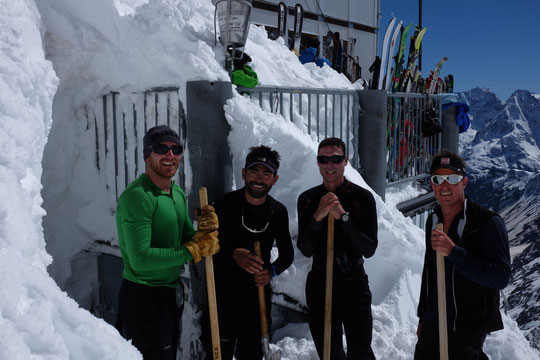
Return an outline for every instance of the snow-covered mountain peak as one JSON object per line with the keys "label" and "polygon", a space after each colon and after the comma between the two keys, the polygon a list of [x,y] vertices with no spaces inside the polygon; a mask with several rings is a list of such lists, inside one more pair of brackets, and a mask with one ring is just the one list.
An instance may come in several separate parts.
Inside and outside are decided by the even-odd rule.
{"label": "snow-covered mountain peak", "polygon": [[488,89],[482,88],[475,88],[465,93],[465,94],[470,104],[471,109],[477,110],[475,113],[471,112],[472,121],[470,126],[476,130],[484,129],[486,119],[491,119],[504,109],[504,105],[494,92]]}
{"label": "snow-covered mountain peak", "polygon": [[[468,99],[471,105],[471,111],[473,118],[473,123],[484,125],[480,128],[476,128],[477,132],[469,150],[470,161],[477,162],[476,170],[484,173],[486,168],[491,168],[494,164],[497,168],[502,164],[507,164],[506,168],[517,169],[533,172],[540,170],[540,151],[538,147],[540,143],[540,101],[527,90],[516,90],[504,105],[491,91],[476,88],[466,93]],[[489,154],[489,160],[482,155]],[[480,162],[473,159],[482,159]]]}
{"label": "snow-covered mountain peak", "polygon": [[463,136],[461,140],[462,147],[461,152],[469,164],[470,180],[467,187],[468,195],[473,199],[499,212],[506,224],[513,253],[516,257],[513,264],[513,273],[512,284],[505,290],[510,308],[509,313],[526,333],[532,344],[538,344],[540,339],[538,324],[540,313],[537,303],[540,285],[537,279],[539,259],[540,209],[540,96],[531,94],[528,90],[516,90],[504,104],[500,104],[491,92],[480,89],[474,89],[465,93],[471,104],[471,112],[478,123],[484,124],[483,128],[478,128],[473,141],[468,140],[474,135]]}

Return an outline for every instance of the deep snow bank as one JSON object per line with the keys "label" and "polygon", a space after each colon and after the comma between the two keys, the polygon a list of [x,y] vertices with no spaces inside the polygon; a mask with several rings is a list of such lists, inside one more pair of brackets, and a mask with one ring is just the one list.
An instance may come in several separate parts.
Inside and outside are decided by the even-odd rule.
{"label": "deep snow bank", "polygon": [[52,258],[46,253],[41,223],[43,215],[40,178],[42,170],[41,159],[51,124],[51,108],[58,81],[50,62],[46,61],[42,45],[41,18],[33,1],[1,1],[0,7],[0,141],[2,148],[0,155],[0,183],[2,187],[0,199],[0,280],[2,290],[0,294],[0,359],[66,359],[70,358],[87,359],[133,359],[140,358],[137,351],[121,338],[116,331],[103,321],[80,309],[76,303],[60,290],[46,269]]}

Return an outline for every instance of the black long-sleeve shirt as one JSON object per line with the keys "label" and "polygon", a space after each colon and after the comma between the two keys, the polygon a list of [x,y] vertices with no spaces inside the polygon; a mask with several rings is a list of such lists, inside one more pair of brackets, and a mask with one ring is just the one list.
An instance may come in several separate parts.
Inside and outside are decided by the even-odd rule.
{"label": "black long-sleeve shirt", "polygon": [[[276,274],[280,274],[292,264],[294,255],[289,229],[289,222],[287,210],[285,206],[268,195],[264,204],[257,206],[251,204],[246,201],[244,193],[245,189],[243,188],[226,194],[213,204],[219,219],[219,234],[220,252],[214,256],[216,282],[220,285],[235,284],[254,285],[254,277],[239,266],[233,258],[233,251],[238,248],[245,248],[253,253],[255,241],[260,241],[262,257],[265,268],[275,267]],[[275,261],[271,263],[271,251],[275,241],[279,255]]]}
{"label": "black long-sleeve shirt", "polygon": [[[334,191],[344,210],[350,213],[350,220],[346,222],[336,221],[334,240],[334,252],[336,257],[345,254],[351,268],[363,262],[363,257],[368,258],[374,255],[378,243],[377,232],[376,206],[373,195],[365,189],[345,179],[344,183]],[[320,222],[315,221],[313,216],[319,205],[320,199],[329,191],[321,184],[302,193],[298,199],[298,225],[299,233],[297,245],[302,254],[307,257],[313,256],[313,267],[324,268],[326,263],[327,221],[327,217]]]}
{"label": "black long-sleeve shirt", "polygon": [[[496,214],[467,199],[463,211],[454,217],[447,235],[457,244],[445,261],[447,320],[448,325],[455,330],[464,330],[495,331],[503,327],[499,309],[499,290],[508,284],[511,274],[508,236],[503,220]],[[436,256],[431,244],[431,230],[442,217],[441,208],[437,206],[426,222],[426,250],[418,310],[419,322],[437,324]]]}

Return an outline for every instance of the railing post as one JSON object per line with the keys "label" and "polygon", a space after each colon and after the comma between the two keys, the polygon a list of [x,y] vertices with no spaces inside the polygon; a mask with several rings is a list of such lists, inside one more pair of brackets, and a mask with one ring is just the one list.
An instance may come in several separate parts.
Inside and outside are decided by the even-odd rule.
{"label": "railing post", "polygon": [[[230,127],[225,118],[223,107],[226,101],[233,96],[231,83],[218,81],[189,81],[186,86],[187,116],[187,146],[189,153],[189,161],[192,171],[192,189],[197,189],[202,186],[207,187],[210,202],[232,189],[232,158],[227,139]],[[192,191],[188,197],[191,213],[194,208],[198,207],[198,191]]]}
{"label": "railing post", "polygon": [[386,182],[386,152],[387,130],[387,95],[386,91],[374,90],[362,90],[358,92],[360,106],[363,111],[359,121],[358,136],[358,152],[362,177],[371,188],[384,200],[385,196]]}
{"label": "railing post", "polygon": [[459,153],[459,128],[457,124],[457,106],[451,106],[442,111],[442,126],[443,130],[442,135],[442,149],[446,149],[455,153]]}
{"label": "railing post", "polygon": [[[226,120],[223,108],[226,101],[233,96],[231,82],[189,81],[186,87],[187,124],[186,131],[188,140],[187,145],[189,160],[192,172],[191,192],[188,196],[188,201],[190,217],[194,218],[193,213],[195,208],[199,207],[199,193],[195,190],[203,186],[207,187],[209,202],[213,201],[232,189],[232,157],[227,140],[230,128]],[[195,265],[197,271],[193,273],[189,267],[190,275],[189,280],[194,302],[200,310],[208,307],[208,295],[206,286],[202,279],[206,279],[206,270],[204,262]]]}

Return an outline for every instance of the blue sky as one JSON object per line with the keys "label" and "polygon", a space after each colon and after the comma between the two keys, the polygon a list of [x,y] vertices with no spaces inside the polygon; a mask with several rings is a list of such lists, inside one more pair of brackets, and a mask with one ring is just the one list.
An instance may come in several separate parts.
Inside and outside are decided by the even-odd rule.
{"label": "blue sky", "polygon": [[[423,40],[423,50],[422,69],[424,75],[434,68],[440,58],[447,56],[448,60],[443,67],[441,75],[453,74],[455,79],[455,91],[466,91],[476,87],[490,88],[504,102],[516,89],[523,89],[540,94],[540,0],[494,0],[457,0],[449,1],[423,0],[423,15],[422,26],[428,28]],[[409,23],[418,24],[418,0],[381,0],[381,23],[380,38],[381,44],[387,24],[393,15],[405,25]]]}

